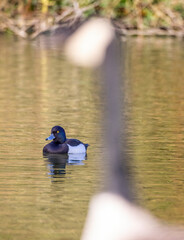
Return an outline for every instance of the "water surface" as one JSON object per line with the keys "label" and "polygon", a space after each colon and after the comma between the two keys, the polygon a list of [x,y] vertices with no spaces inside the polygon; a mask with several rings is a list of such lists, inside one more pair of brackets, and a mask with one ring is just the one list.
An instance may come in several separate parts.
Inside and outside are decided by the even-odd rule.
{"label": "water surface", "polygon": [[[0,40],[0,80],[1,84],[0,97],[0,118],[1,138],[0,171],[0,215],[2,220],[0,230],[0,239],[79,239],[86,213],[89,199],[94,190],[96,175],[96,164],[98,155],[100,150],[96,134],[99,128],[98,105],[98,96],[94,96],[96,82],[91,77],[91,73],[82,69],[75,68],[65,61],[60,51],[37,48],[30,43],[15,39],[2,37]],[[55,125],[61,125],[65,128],[68,137],[75,137],[93,146],[88,154],[88,159],[80,162],[82,164],[67,164],[63,170],[67,174],[53,174],[53,169],[59,167],[47,161],[42,155],[42,148],[46,144],[45,138],[49,136],[51,128]],[[60,173],[62,172],[62,167],[60,166]]]}
{"label": "water surface", "polygon": [[127,56],[128,58],[126,62],[128,79],[128,98],[131,103],[130,111],[131,119],[130,129],[132,145],[132,149],[134,169],[137,174],[137,179],[136,179],[138,190],[141,194],[144,204],[155,214],[165,220],[176,223],[184,223],[184,217],[182,213],[184,209],[184,121],[184,51],[183,53],[184,41],[170,38],[139,38],[131,39],[127,44]]}
{"label": "water surface", "polygon": [[[99,86],[98,81],[90,71],[75,67],[66,61],[59,48],[49,49],[40,47],[26,41],[0,36],[0,121],[1,137],[0,160],[0,214],[1,220],[0,239],[35,239],[70,240],[79,239],[86,214],[88,202],[99,183],[99,163],[103,148],[101,141],[100,111],[102,104],[98,94]],[[184,203],[183,181],[184,169],[184,100],[184,64],[183,41],[173,39],[133,38],[126,41],[126,61],[127,89],[126,96],[128,104],[127,112],[129,120],[130,146],[131,163],[135,177],[139,201],[153,213],[162,219],[174,223],[184,223],[184,218],[182,214]],[[42,157],[42,149],[45,143],[45,138],[49,136],[51,127],[60,124],[66,129],[67,136],[78,138],[90,145],[87,158],[82,161],[68,162],[64,159],[57,158],[47,159]]]}

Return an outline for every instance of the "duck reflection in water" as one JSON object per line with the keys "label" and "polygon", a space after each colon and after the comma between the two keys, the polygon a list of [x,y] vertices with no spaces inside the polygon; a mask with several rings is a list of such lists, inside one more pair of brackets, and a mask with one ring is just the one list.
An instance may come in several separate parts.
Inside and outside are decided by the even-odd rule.
{"label": "duck reflection in water", "polygon": [[69,165],[84,165],[84,160],[88,159],[87,158],[87,154],[85,153],[77,153],[75,154],[45,154],[43,155],[47,164],[49,171],[48,175],[52,178],[63,178],[66,173],[66,166]]}

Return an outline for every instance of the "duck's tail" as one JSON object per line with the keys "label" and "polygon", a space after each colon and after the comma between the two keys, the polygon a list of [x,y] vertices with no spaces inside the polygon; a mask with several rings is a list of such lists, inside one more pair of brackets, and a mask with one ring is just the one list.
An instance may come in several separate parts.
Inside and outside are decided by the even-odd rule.
{"label": "duck's tail", "polygon": [[87,151],[87,149],[89,145],[90,144],[84,144],[86,149]]}

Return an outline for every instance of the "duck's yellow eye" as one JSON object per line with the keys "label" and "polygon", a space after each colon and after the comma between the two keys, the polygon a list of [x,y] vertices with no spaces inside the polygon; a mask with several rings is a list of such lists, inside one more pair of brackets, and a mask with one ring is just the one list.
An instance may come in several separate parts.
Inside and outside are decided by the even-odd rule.
{"label": "duck's yellow eye", "polygon": [[56,132],[59,133],[59,131]]}

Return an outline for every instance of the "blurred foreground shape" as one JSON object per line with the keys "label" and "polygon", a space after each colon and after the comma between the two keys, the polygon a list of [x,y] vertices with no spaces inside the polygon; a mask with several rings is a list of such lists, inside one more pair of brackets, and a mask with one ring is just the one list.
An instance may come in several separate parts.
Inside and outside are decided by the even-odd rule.
{"label": "blurred foreground shape", "polygon": [[106,154],[103,159],[106,168],[103,181],[105,186],[103,186],[104,190],[99,194],[93,197],[90,203],[87,219],[82,236],[82,240],[167,240],[184,240],[184,230],[177,227],[171,227],[164,224],[159,221],[143,209],[135,205],[133,201],[132,187],[128,178],[128,164],[129,160],[126,151],[126,133],[121,134],[119,130],[122,124],[125,130],[126,126],[123,115],[123,124],[121,120],[120,110],[122,109],[120,87],[122,75],[121,74],[121,65],[120,46],[119,41],[111,24],[107,19],[96,19],[94,18],[85,23],[69,38],[66,44],[66,54],[75,64],[86,67],[100,68],[100,76],[103,83],[105,95],[105,112],[104,116],[106,129],[104,142],[106,147]]}

